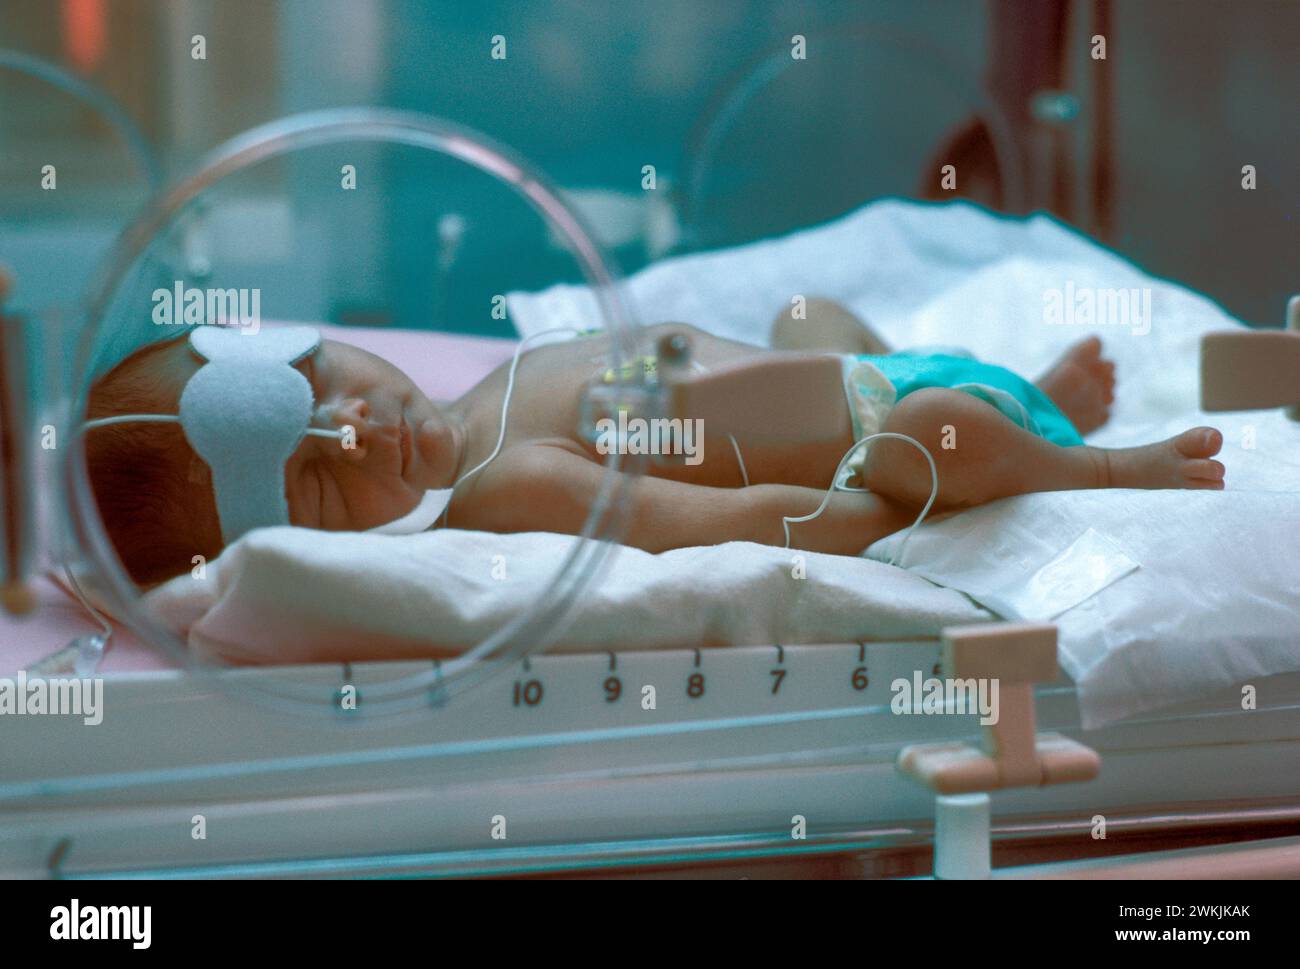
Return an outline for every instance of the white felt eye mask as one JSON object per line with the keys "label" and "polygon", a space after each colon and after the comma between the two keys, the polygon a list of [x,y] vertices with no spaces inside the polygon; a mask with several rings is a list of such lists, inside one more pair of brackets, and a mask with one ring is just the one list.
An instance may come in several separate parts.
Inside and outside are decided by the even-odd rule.
{"label": "white felt eye mask", "polygon": [[289,523],[284,466],[308,430],[315,401],[310,383],[293,365],[319,349],[320,335],[313,327],[297,327],[261,330],[255,335],[244,335],[232,328],[206,327],[193,331],[189,341],[194,352],[208,361],[186,384],[179,403],[179,419],[189,443],[210,468],[224,543],[228,544],[254,528]]}
{"label": "white felt eye mask", "polygon": [[[159,421],[180,422],[192,447],[211,468],[223,539],[227,545],[254,528],[289,524],[284,474],[285,463],[305,434],[340,437],[343,432],[309,427],[314,404],[310,383],[292,366],[317,351],[320,335],[313,327],[264,328],[254,333],[219,327],[203,327],[190,334],[192,350],[208,362],[190,379],[182,393],[178,415],[123,415],[86,421],[82,429],[121,423]],[[497,442],[490,455],[456,481],[452,488],[427,490],[415,508],[395,521],[370,529],[373,533],[395,535],[411,534],[431,528],[447,510],[455,489],[487,467],[500,454],[506,434],[506,417],[522,352],[536,339],[563,333],[572,336],[580,332],[567,326],[534,333],[520,342],[511,361]]]}
{"label": "white felt eye mask", "polygon": [[[313,327],[264,328],[254,334],[209,325],[192,331],[189,343],[196,355],[207,361],[187,383],[180,398],[178,415],[125,415],[86,421],[85,428],[121,423],[161,421],[180,422],[189,443],[210,468],[223,541],[227,545],[255,528],[290,524],[285,488],[285,464],[306,434],[340,437],[341,431],[309,427],[315,403],[310,382],[293,366],[318,350],[320,333]],[[429,491],[414,511],[376,530],[397,535],[422,530],[433,524],[451,496],[449,491]]]}

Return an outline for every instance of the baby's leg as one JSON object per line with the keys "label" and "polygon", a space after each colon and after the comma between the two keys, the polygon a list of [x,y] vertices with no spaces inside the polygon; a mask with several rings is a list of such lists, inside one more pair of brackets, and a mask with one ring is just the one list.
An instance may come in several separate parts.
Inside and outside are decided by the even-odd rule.
{"label": "baby's leg", "polygon": [[[992,406],[964,392],[940,388],[928,388],[908,394],[892,411],[882,430],[906,434],[924,444],[935,460],[940,485],[936,507],[967,507],[1000,498],[1032,492],[1114,487],[1222,489],[1224,465],[1210,459],[1222,447],[1222,435],[1212,428],[1195,428],[1160,443],[1134,448],[1108,450],[1088,446],[1060,447],[1019,427]],[[865,465],[865,485],[880,495],[914,505],[924,504],[930,493],[930,469],[923,455],[909,443],[883,438],[870,445]]]}
{"label": "baby's leg", "polygon": [[819,352],[858,353],[881,355],[892,352],[884,340],[869,326],[835,301],[813,297],[805,300],[803,318],[795,318],[793,305],[778,315],[771,325],[771,344],[774,349],[796,351]]}

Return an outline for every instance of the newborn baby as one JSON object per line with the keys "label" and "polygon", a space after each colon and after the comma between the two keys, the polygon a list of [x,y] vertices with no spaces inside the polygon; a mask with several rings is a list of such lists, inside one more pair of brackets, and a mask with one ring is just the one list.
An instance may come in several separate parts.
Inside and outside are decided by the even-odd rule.
{"label": "newborn baby", "polygon": [[[724,429],[705,428],[701,462],[653,461],[635,490],[626,543],[652,552],[738,540],[784,545],[783,517],[808,515],[820,505],[838,465],[855,440],[878,429],[906,434],[925,445],[937,465],[939,488],[934,510],[956,509],[1027,492],[1092,488],[1223,488],[1224,467],[1212,458],[1223,444],[1220,432],[1203,426],[1143,447],[1107,450],[1083,445],[1080,437],[1105,423],[1113,399],[1114,371],[1095,336],[1075,344],[1035,385],[1001,368],[953,356],[891,354],[878,336],[836,304],[810,300],[806,319],[779,318],[773,330],[773,347],[791,351],[846,354],[846,397],[835,413],[809,414],[807,436],[777,443],[737,437],[735,449]],[[327,340],[295,365],[313,388],[315,427],[353,427],[356,446],[342,446],[337,438],[306,435],[285,464],[285,489],[291,524],[326,530],[367,530],[414,510],[429,489],[448,489],[492,454],[499,437],[509,366],[501,366],[458,400],[444,405],[431,402],[398,367],[355,347]],[[497,532],[580,532],[605,473],[604,456],[579,433],[581,397],[606,366],[604,339],[582,338],[529,350],[519,361],[501,453],[457,487],[445,522],[454,527]],[[189,570],[195,555],[214,558],[224,546],[209,470],[175,423],[128,423],[94,428],[85,437],[91,483],[110,539],[133,579],[148,586]],[[931,493],[930,470],[924,456],[906,442],[884,438],[871,445],[857,473],[869,492],[835,491],[822,516],[791,528],[792,547],[855,555],[872,542],[912,523]],[[149,346],[121,363],[91,388],[87,419],[127,414],[176,414],[184,385],[202,365],[183,338]],[[769,353],[762,348],[718,338],[679,323],[649,327],[652,342],[674,332],[688,335],[693,358],[709,370]]]}

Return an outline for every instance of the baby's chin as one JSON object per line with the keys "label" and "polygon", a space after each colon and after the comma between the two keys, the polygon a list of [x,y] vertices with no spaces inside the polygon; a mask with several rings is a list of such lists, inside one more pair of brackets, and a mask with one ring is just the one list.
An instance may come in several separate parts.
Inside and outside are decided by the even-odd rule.
{"label": "baby's chin", "polygon": [[396,487],[389,490],[378,490],[355,500],[356,509],[345,530],[366,531],[393,523],[405,517],[418,507],[426,490]]}
{"label": "baby's chin", "polygon": [[[416,424],[412,427],[414,460],[407,476],[410,483],[426,490],[450,486],[455,470],[453,465],[456,448],[455,436],[451,425],[438,412],[429,412]],[[419,420],[418,415],[412,415],[412,421]]]}

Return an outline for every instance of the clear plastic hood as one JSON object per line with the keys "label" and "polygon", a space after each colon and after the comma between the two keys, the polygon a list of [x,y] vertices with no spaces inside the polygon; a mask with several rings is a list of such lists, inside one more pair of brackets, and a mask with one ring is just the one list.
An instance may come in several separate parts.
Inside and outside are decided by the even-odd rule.
{"label": "clear plastic hood", "polygon": [[[495,299],[485,300],[484,325],[449,311],[446,293],[457,293],[457,246],[475,246],[477,261],[460,270],[466,287],[510,286],[511,253],[490,257],[494,227],[501,238],[560,240],[579,278],[598,296],[599,318],[590,321],[616,380],[604,392],[639,397],[623,365],[637,348],[637,331],[619,297],[616,273],[576,212],[531,164],[479,134],[429,116],[362,107],[291,116],[241,134],[207,155],[192,172],[158,194],[116,241],[68,329],[64,357],[67,387],[47,388],[47,413],[58,413],[60,446],[45,454],[38,488],[19,487],[10,494],[55,494],[59,535],[43,534],[49,566],[64,561],[94,602],[175,663],[188,669],[196,664],[185,644],[141,602],[141,589],[126,575],[98,514],[75,416],[84,414],[91,381],[129,354],[180,328],[158,325],[158,294],[258,292],[262,317],[274,322],[367,324],[363,314],[348,310],[375,292],[365,244],[389,219],[409,217],[408,198],[429,200],[430,252],[404,256],[395,286],[419,289],[435,276],[438,290],[423,319],[380,320],[385,333],[433,329],[464,341],[503,336]],[[610,454],[602,487],[581,532],[532,606],[466,653],[436,669],[370,689],[369,709],[427,705],[430,688],[454,693],[554,638],[572,601],[594,574],[620,530],[622,506],[635,459]],[[277,678],[243,678],[261,685],[247,689],[279,702],[318,699],[318,690]],[[23,462],[12,462],[16,482],[33,473],[34,452],[26,448]],[[506,212],[510,220],[535,220],[540,228],[531,233],[500,222]],[[323,271],[311,261],[323,250],[340,272]],[[22,434],[35,418],[30,412],[9,432]]]}

